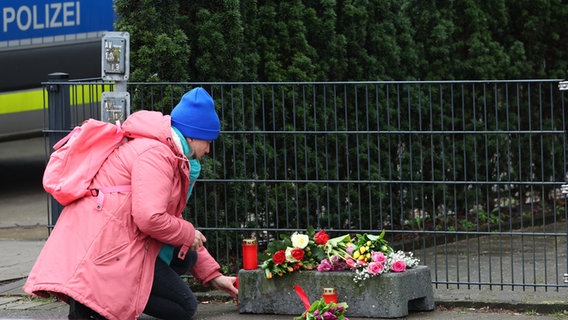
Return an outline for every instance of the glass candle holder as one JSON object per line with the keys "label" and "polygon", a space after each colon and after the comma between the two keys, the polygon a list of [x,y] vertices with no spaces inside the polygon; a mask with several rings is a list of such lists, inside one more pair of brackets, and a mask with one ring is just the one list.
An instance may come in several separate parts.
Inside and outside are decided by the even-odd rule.
{"label": "glass candle holder", "polygon": [[253,270],[258,269],[258,248],[257,243],[255,237],[250,239],[243,239],[242,243],[243,261],[243,268],[246,270]]}
{"label": "glass candle holder", "polygon": [[322,292],[322,296],[324,300],[324,302],[328,304],[332,302],[337,303],[337,292],[335,288],[323,288]]}

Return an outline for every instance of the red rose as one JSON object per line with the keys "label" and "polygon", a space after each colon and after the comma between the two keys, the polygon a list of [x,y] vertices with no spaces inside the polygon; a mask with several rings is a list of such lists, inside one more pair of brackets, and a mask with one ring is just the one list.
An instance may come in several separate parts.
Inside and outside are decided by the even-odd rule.
{"label": "red rose", "polygon": [[322,230],[320,231],[314,235],[314,239],[316,244],[321,245],[325,245],[329,239],[329,235],[325,233],[325,230]]}
{"label": "red rose", "polygon": [[304,255],[304,250],[299,248],[294,248],[291,252],[292,257],[297,260],[300,261],[303,259]]}
{"label": "red rose", "polygon": [[285,262],[286,258],[286,255],[284,250],[277,251],[279,252],[274,253],[273,257],[273,261],[275,265],[279,265]]}

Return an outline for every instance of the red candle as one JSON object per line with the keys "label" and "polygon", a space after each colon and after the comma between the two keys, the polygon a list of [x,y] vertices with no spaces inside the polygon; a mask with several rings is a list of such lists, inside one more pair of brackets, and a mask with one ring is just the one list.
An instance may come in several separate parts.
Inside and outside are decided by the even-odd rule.
{"label": "red candle", "polygon": [[332,302],[337,303],[337,291],[334,289],[336,288],[323,288],[322,295],[324,302],[328,304]]}
{"label": "red candle", "polygon": [[[234,285],[237,290],[239,288],[238,279],[238,275],[235,280],[235,281]],[[237,305],[239,304],[238,297],[238,295],[236,299],[235,298]]]}
{"label": "red candle", "polygon": [[246,270],[254,270],[258,268],[258,249],[256,239],[252,238],[253,239],[244,239],[242,243],[243,261],[243,268]]}

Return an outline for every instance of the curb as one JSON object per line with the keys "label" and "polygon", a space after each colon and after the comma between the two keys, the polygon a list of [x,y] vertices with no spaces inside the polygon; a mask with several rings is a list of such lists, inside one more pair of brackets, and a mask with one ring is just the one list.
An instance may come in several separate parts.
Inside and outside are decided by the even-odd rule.
{"label": "curb", "polygon": [[529,311],[541,314],[554,314],[568,310],[568,305],[564,303],[533,303],[529,302],[517,303],[512,302],[478,301],[457,301],[435,300],[436,307],[441,307],[449,309],[464,308],[481,309],[485,308],[490,309],[499,309],[523,313]]}
{"label": "curb", "polygon": [[[493,301],[489,300],[485,301],[461,300],[462,301],[441,299],[438,297],[434,298],[435,308],[456,309],[462,308],[463,309],[467,308],[478,309],[505,310],[517,312],[525,312],[529,311],[541,314],[552,314],[565,311],[568,311],[568,303],[556,302],[517,302]],[[214,289],[209,291],[199,292],[194,292],[199,302],[207,302],[211,301],[218,302],[227,302],[232,300],[231,296],[225,292]]]}

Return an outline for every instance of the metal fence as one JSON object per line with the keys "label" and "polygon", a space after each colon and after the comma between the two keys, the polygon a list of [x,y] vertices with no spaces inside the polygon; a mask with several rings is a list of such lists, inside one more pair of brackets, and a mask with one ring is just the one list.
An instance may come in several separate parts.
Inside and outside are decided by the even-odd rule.
{"label": "metal fence", "polygon": [[[414,252],[432,271],[435,285],[513,288],[560,288],[566,286],[568,225],[566,200],[560,189],[567,179],[566,112],[564,93],[558,89],[559,79],[549,80],[488,81],[284,83],[128,83],[132,109],[148,109],[169,113],[186,91],[195,86],[203,86],[213,95],[222,123],[222,135],[214,142],[210,157],[204,161],[202,175],[184,215],[208,236],[208,249],[233,273],[241,264],[240,242],[244,237],[256,236],[262,246],[279,234],[305,230],[309,225],[332,233],[378,233],[384,229],[392,247]],[[70,126],[78,124],[86,114],[98,114],[100,91],[110,84],[54,82],[45,87],[64,86],[62,92],[70,92],[75,117]],[[92,100],[74,97],[79,92],[94,93]],[[49,137],[66,130],[54,129],[50,121]],[[58,112],[51,110],[51,122],[58,123]]]}

